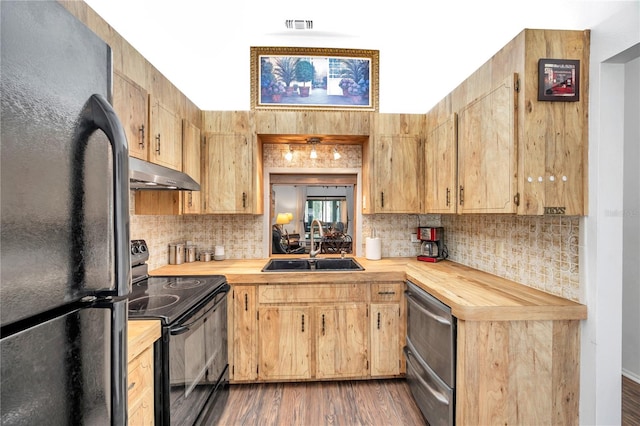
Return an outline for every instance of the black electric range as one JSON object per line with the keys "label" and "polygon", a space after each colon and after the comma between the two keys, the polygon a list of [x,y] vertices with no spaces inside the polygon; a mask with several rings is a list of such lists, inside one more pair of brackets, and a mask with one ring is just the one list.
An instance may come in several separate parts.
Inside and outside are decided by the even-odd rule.
{"label": "black electric range", "polygon": [[149,276],[147,262],[149,257],[148,248],[144,240],[133,240],[131,244],[132,286],[129,298],[129,319],[161,319],[162,337],[154,343],[155,383],[154,401],[155,407],[154,424],[161,426],[170,426],[175,424],[202,425],[214,424],[228,397],[227,320],[227,297],[230,287],[224,275],[190,276]]}
{"label": "black electric range", "polygon": [[165,324],[172,324],[204,300],[209,294],[217,292],[220,288],[226,284],[226,277],[222,275],[190,276],[149,276],[146,262],[150,256],[145,240],[131,240],[132,287],[129,297],[129,317],[139,319],[160,319]]}

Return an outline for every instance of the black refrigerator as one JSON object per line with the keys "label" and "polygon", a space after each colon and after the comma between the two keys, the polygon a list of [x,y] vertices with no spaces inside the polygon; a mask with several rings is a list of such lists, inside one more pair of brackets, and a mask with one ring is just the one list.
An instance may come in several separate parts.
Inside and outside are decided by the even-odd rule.
{"label": "black refrigerator", "polygon": [[1,329],[1,389],[0,412],[2,425],[126,425],[127,384],[126,379],[127,298],[131,279],[129,250],[128,181],[128,153],[126,139],[117,117],[110,105],[112,92],[112,64],[110,47],[55,1],[2,1],[0,5],[1,31],[0,53],[1,113],[0,117],[1,229],[0,305]]}

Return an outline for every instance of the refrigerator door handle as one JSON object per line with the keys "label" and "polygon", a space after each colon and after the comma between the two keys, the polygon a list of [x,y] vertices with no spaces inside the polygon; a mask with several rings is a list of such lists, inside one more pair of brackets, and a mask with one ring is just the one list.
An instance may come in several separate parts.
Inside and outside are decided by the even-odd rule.
{"label": "refrigerator door handle", "polygon": [[[124,130],[112,106],[102,95],[93,94],[85,104],[81,114],[75,145],[77,163],[82,164],[82,155],[87,138],[97,130],[103,131],[109,140],[112,147],[113,165],[114,228],[115,272],[115,284],[113,289],[95,292],[95,296],[110,296],[123,297],[129,295],[131,278],[130,254],[129,217],[129,169],[128,146]],[[82,197],[75,194],[82,194],[81,188],[74,188],[73,195],[74,201],[73,215],[79,227],[74,229],[82,229]],[[83,237],[81,232],[74,239],[73,243],[82,247]],[[82,179],[74,179],[74,183],[81,184]],[[83,259],[76,259],[77,264],[81,264]],[[83,268],[78,268],[80,274],[84,273]]]}

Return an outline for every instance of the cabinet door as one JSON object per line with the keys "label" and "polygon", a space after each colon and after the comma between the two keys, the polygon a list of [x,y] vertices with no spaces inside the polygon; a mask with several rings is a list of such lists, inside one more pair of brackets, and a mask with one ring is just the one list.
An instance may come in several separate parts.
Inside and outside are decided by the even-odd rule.
{"label": "cabinet door", "polygon": [[373,162],[374,166],[372,181],[371,195],[373,203],[373,213],[420,213],[420,196],[419,185],[421,173],[421,164],[423,157],[420,139],[416,136],[392,135],[379,135],[374,138]]}
{"label": "cabinet door", "polygon": [[425,213],[455,213],[457,196],[457,115],[454,113],[445,121],[432,130],[427,137],[425,151]]}
{"label": "cabinet door", "polygon": [[253,213],[252,177],[254,172],[252,145],[246,135],[238,134],[227,134],[209,133],[206,137],[205,177],[206,181],[205,198],[205,209],[207,213]]}
{"label": "cabinet door", "polygon": [[130,156],[144,160],[148,160],[148,144],[147,135],[148,127],[147,123],[148,117],[148,94],[143,88],[118,72],[114,72],[113,76],[114,80],[113,85],[113,106],[119,118],[124,129],[128,144],[129,152]]}
{"label": "cabinet door", "polygon": [[370,327],[371,351],[371,376],[388,376],[400,374],[401,354],[400,334],[401,332],[400,323],[401,315],[400,306],[397,302],[388,304],[371,304]]}
{"label": "cabinet door", "polygon": [[231,336],[230,352],[231,370],[230,379],[236,381],[244,381],[255,380],[257,376],[257,329],[256,290],[254,286],[234,286],[232,293],[231,313],[232,323],[229,328]]}
{"label": "cabinet door", "polygon": [[[183,120],[182,133],[183,131],[183,171],[194,179],[197,183],[202,184],[201,175],[201,134],[200,129],[187,120]],[[201,213],[201,191],[181,191],[183,198],[183,213],[187,214],[192,213]]]}
{"label": "cabinet door", "polygon": [[167,167],[177,170],[182,171],[182,125],[181,120],[176,113],[158,100],[150,97],[150,138],[149,161]]}
{"label": "cabinet door", "polygon": [[128,405],[129,409],[128,414],[128,423],[138,425],[154,425],[154,367],[153,346],[150,346],[128,364]]}
{"label": "cabinet door", "polygon": [[311,368],[310,364],[311,352],[311,337],[310,316],[311,308],[303,306],[280,306],[278,307],[263,307],[259,308],[259,379],[269,380],[278,379],[282,380],[301,379],[307,379],[311,377]]}
{"label": "cabinet door", "polygon": [[499,86],[460,110],[458,116],[458,162],[459,177],[458,200],[458,213],[515,213],[517,206],[517,164],[515,112],[516,98],[515,82],[517,81],[517,74],[508,78]]}
{"label": "cabinet door", "polygon": [[356,377],[362,377],[367,375],[367,364],[368,360],[367,351],[367,311],[366,304],[349,304],[343,305],[317,307],[315,312],[317,349],[316,364],[316,378],[321,379],[327,378]]}

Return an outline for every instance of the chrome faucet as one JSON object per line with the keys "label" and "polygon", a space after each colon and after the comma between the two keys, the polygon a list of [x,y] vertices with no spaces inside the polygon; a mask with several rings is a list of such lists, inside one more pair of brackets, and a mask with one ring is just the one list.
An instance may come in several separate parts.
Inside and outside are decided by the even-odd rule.
{"label": "chrome faucet", "polygon": [[[322,224],[319,219],[314,219],[310,226],[310,232],[311,246],[309,254],[311,258],[315,258],[317,254],[321,252],[321,247],[323,235]],[[314,251],[315,243],[313,228],[315,223],[318,223],[318,228],[320,239],[318,243],[318,249]]]}

